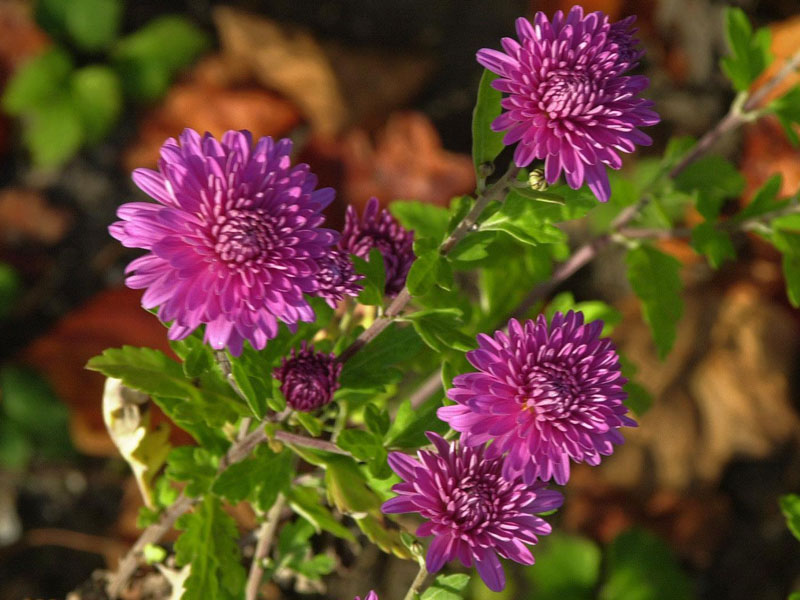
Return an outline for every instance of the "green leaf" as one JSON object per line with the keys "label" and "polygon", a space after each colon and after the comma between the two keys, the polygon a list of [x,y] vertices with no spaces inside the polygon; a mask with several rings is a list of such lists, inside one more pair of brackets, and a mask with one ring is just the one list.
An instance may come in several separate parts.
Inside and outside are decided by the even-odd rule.
{"label": "green leaf", "polygon": [[193,512],[182,516],[176,524],[176,528],[183,531],[175,544],[175,558],[178,566],[191,565],[190,574],[185,583],[182,600],[235,600],[243,597],[246,579],[238,545],[239,533],[234,520],[221,507],[219,500],[212,496],[206,496],[197,506]]}
{"label": "green leaf", "polygon": [[[467,263],[483,259],[489,256],[489,246],[494,242],[497,237],[497,233],[489,231],[480,231],[471,233],[461,240],[447,255],[449,259]],[[465,267],[472,268],[475,266],[470,264]]]}
{"label": "green leaf", "polygon": [[76,46],[84,50],[92,52],[102,50],[110,46],[117,37],[122,19],[123,6],[121,0],[70,0],[69,9],[65,13],[64,25],[67,33]]}
{"label": "green leaf", "polygon": [[796,308],[800,307],[800,234],[787,231],[775,231],[770,238],[775,247],[783,254],[782,259],[782,266],[787,288],[787,294],[791,304]]}
{"label": "green leaf", "polygon": [[469,212],[475,199],[470,196],[459,196],[452,198],[449,209],[449,220],[447,228],[447,233],[449,234],[453,232],[457,226]]}
{"label": "green leaf", "polygon": [[470,576],[466,574],[452,574],[450,575],[438,575],[434,581],[422,594],[421,600],[462,600],[466,588],[470,580]]}
{"label": "green leaf", "polygon": [[349,530],[336,520],[327,508],[319,504],[317,491],[314,487],[292,486],[288,492],[287,497],[292,510],[310,522],[318,533],[323,530],[327,531],[335,536],[354,542],[355,538]]}
{"label": "green leaf", "polygon": [[339,447],[348,452],[355,458],[359,460],[366,461],[370,459],[379,449],[382,449],[382,433],[379,439],[374,433],[356,429],[346,429],[339,434],[336,442]]}
{"label": "green leaf", "polygon": [[462,312],[454,308],[442,308],[440,309],[425,309],[403,316],[402,319],[411,322],[422,340],[435,351],[442,352],[449,348],[465,352],[476,348],[477,344],[474,338],[465,334],[458,329],[461,323]]}
{"label": "green leaf", "polygon": [[781,174],[775,174],[766,181],[758,191],[751,201],[734,217],[733,221],[739,223],[745,220],[756,218],[760,216],[780,209],[787,205],[788,201],[780,201],[776,199],[782,185],[782,178]]}
{"label": "green leaf", "polygon": [[86,140],[91,143],[99,141],[106,136],[116,123],[121,113],[123,104],[121,85],[117,75],[111,68],[101,65],[91,65],[80,69],[74,72],[71,79],[71,87],[72,97],[80,115]]}
{"label": "green leaf", "polygon": [[344,364],[340,379],[343,387],[348,388],[362,389],[382,385],[393,378],[392,372],[397,373],[396,369],[390,369],[393,365],[407,361],[417,355],[423,349],[423,343],[413,327],[402,327],[394,322],[373,340]]}
{"label": "green leaf", "polygon": [[657,250],[651,246],[643,245],[628,252],[626,259],[628,270],[628,279],[633,290],[642,302],[644,317],[650,326],[660,358],[664,359],[674,344],[678,323],[683,311],[683,301],[680,295],[682,284],[679,274],[681,265],[678,260]]}
{"label": "green leaf", "polygon": [[114,64],[120,74],[126,94],[138,101],[148,102],[159,98],[166,92],[171,78],[181,69],[192,63],[198,55],[205,51],[211,45],[207,35],[185,18],[173,15],[159,17],[149,22],[145,26],[119,41],[111,54]]}
{"label": "green leaf", "polygon": [[56,46],[32,58],[19,67],[6,85],[2,98],[2,108],[11,115],[19,115],[29,113],[33,110],[51,103],[54,98],[60,96],[73,68],[72,59],[67,52]]}
{"label": "green leaf", "polygon": [[781,509],[786,519],[788,527],[796,539],[800,540],[800,495],[794,494],[786,494],[788,495],[781,496],[779,500]]}
{"label": "green leaf", "polygon": [[[221,383],[218,389],[200,389],[185,377],[182,366],[159,351],[147,348],[138,348],[124,345],[122,348],[108,349],[102,354],[91,359],[87,364],[88,369],[98,371],[107,376],[121,379],[126,386],[139,390],[157,398],[174,398],[186,400],[188,404],[195,413],[195,420],[207,419],[210,425],[237,421],[240,416],[248,416],[249,411],[234,395],[227,384]],[[190,417],[183,413],[176,418]]]}
{"label": "green leaf", "polygon": [[800,122],[800,86],[795,85],[787,92],[769,104],[768,110],[774,113],[778,119],[792,145],[796,147],[800,144],[800,138],[798,138],[797,127]]}
{"label": "green leaf", "polygon": [[20,426],[10,421],[0,414],[0,467],[12,471],[21,471],[25,469],[34,453],[34,444],[24,432]]}
{"label": "green leaf", "polygon": [[726,198],[738,197],[744,188],[744,178],[733,164],[716,154],[699,159],[691,164],[674,179],[677,190],[696,195],[698,211],[709,221],[713,221],[719,216],[720,210]]}
{"label": "green leaf", "polygon": [[621,534],[612,543],[608,551],[607,580],[600,592],[600,600],[688,600],[692,598],[691,585],[686,575],[681,569],[668,547],[659,539],[646,531],[634,529]]}
{"label": "green leaf", "polygon": [[428,401],[415,410],[412,406],[409,399],[405,399],[399,406],[393,422],[384,438],[384,446],[388,448],[418,448],[429,443],[425,435],[425,431],[432,431],[442,434],[448,429],[447,424],[437,418],[436,412],[441,405],[441,398],[435,398]]}
{"label": "green leaf", "polygon": [[233,505],[249,498],[261,512],[266,512],[272,507],[279,493],[286,492],[290,487],[293,474],[292,466],[292,454],[288,449],[276,454],[263,444],[256,449],[251,457],[231,465],[216,477],[211,488],[212,492],[225,498]]}
{"label": "green leaf", "polygon": [[155,544],[149,543],[143,549],[143,554],[146,564],[151,565],[164,562],[168,554],[164,548]]}
{"label": "green leaf", "polygon": [[740,8],[727,7],[725,11],[725,23],[726,37],[732,54],[721,59],[721,67],[738,91],[745,91],[773,60],[770,50],[771,34],[767,28],[761,28],[754,33],[747,16]]}
{"label": "green leaf", "polygon": [[476,104],[473,112],[472,127],[472,136],[473,142],[472,151],[473,161],[479,177],[481,176],[481,165],[485,163],[492,163],[504,148],[503,139],[505,133],[492,131],[491,124],[502,111],[501,102],[502,96],[501,92],[493,88],[491,84],[498,76],[488,70],[484,70],[479,85]]}
{"label": "green leaf", "polygon": [[448,211],[441,207],[426,202],[414,201],[399,201],[395,200],[389,206],[389,210],[400,222],[405,228],[415,231],[415,238],[430,238],[440,243],[446,232],[449,218]]}
{"label": "green leaf", "polygon": [[727,259],[735,259],[736,254],[729,234],[716,228],[712,223],[706,221],[693,228],[691,236],[691,244],[695,251],[706,256],[712,267],[716,269]]}
{"label": "green leaf", "polygon": [[536,567],[525,571],[535,588],[533,596],[538,600],[560,600],[568,598],[572,600],[590,600],[595,597],[594,593],[599,579],[602,554],[599,547],[589,539],[563,534],[552,534],[545,539],[536,548]]}
{"label": "green leaf", "polygon": [[371,248],[369,256],[369,260],[367,261],[355,255],[351,255],[356,271],[365,277],[359,283],[364,287],[358,298],[359,303],[370,305],[382,306],[386,285],[384,260],[380,250],[376,248]]}
{"label": "green leaf", "polygon": [[385,409],[380,409],[373,404],[367,404],[364,410],[364,420],[367,427],[371,432],[382,437],[388,430],[390,423],[390,419],[388,413]]}
{"label": "green leaf", "polygon": [[340,512],[356,516],[376,511],[380,505],[380,499],[368,488],[366,478],[354,460],[346,456],[333,455],[325,461],[325,484],[328,497]]}
{"label": "green leaf", "polygon": [[48,104],[38,107],[31,113],[23,131],[23,140],[25,145],[30,152],[33,161],[36,165],[44,167],[55,167],[69,160],[79,149],[84,141],[84,132],[82,119],[78,108],[72,99],[68,94],[64,93],[54,98]]}
{"label": "green leaf", "polygon": [[440,265],[443,259],[438,250],[435,248],[425,252],[424,254],[419,254],[409,270],[406,283],[412,296],[416,296],[423,295],[430,291],[435,284],[438,278]]}
{"label": "green leaf", "polygon": [[306,430],[312,437],[317,437],[321,434],[323,425],[322,421],[318,418],[306,412],[296,411],[293,416]]}
{"label": "green leaf", "polygon": [[170,480],[188,482],[184,492],[189,496],[197,497],[207,492],[211,487],[217,472],[217,459],[204,448],[184,446],[172,449],[167,458],[166,475]]}
{"label": "green leaf", "polygon": [[6,318],[14,305],[19,295],[21,283],[16,270],[11,266],[0,261],[0,319]]}

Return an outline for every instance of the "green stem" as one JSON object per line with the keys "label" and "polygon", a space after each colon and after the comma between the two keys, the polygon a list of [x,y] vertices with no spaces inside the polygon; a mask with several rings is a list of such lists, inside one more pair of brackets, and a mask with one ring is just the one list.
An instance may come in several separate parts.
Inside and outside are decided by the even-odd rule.
{"label": "green stem", "polygon": [[416,576],[408,590],[403,600],[414,600],[421,589],[428,575],[424,560],[420,560],[420,568]]}

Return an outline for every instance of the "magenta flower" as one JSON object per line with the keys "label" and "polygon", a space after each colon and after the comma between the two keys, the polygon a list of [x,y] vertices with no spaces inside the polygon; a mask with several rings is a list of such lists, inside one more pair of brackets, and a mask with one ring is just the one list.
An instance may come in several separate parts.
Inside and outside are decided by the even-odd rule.
{"label": "magenta flower", "polygon": [[565,315],[556,312],[549,327],[543,315],[522,325],[514,319],[509,322],[508,334],[497,330],[493,337],[483,334],[478,335],[479,348],[467,353],[467,358],[479,371],[456,376],[447,396],[458,404],[440,408],[436,414],[462,435],[462,443],[472,446],[482,446],[488,442],[487,457],[492,458],[508,453],[505,469],[506,476],[522,474],[524,481],[530,484],[537,479],[565,484],[569,478],[571,460],[597,466],[602,456],[612,454],[614,444],[623,443],[623,438],[618,429],[623,426],[636,426],[636,421],[626,416],[624,383],[618,356],[612,342],[607,338],[599,338],[604,323],[598,320],[584,326],[582,313],[570,311]]}
{"label": "magenta flower", "polygon": [[280,367],[275,368],[273,372],[274,377],[281,383],[280,388],[287,401],[287,405],[297,411],[309,412],[317,409],[327,404],[332,400],[334,392],[340,387],[338,379],[342,369],[342,364],[336,361],[334,355],[317,352],[303,340],[300,352],[293,349],[289,358],[284,358]]}
{"label": "magenta flower", "polygon": [[504,52],[482,48],[476,55],[480,64],[500,76],[492,85],[509,96],[502,100],[504,111],[491,125],[494,131],[507,131],[503,141],[507,146],[518,142],[514,155],[516,165],[523,168],[539,158],[545,160],[545,176],[548,183],[555,183],[563,170],[570,188],[577,189],[586,181],[597,198],[604,202],[610,198],[610,186],[604,164],[618,170],[622,163],[618,152],[633,152],[636,144],[649,145],[652,139],[636,128],[657,124],[659,117],[651,108],[653,103],[636,96],[649,85],[647,77],[622,75],[635,65],[641,55],[635,50],[636,42],[628,31],[631,21],[627,19],[613,26],[600,11],[584,16],[582,7],[574,6],[566,17],[558,10],[551,23],[541,11],[536,14],[533,25],[525,18],[517,19],[516,26],[519,39],[502,38]]}
{"label": "magenta flower", "polygon": [[407,230],[386,210],[379,210],[378,200],[373,197],[368,202],[360,221],[353,205],[347,207],[346,221],[339,244],[340,248],[363,259],[368,259],[371,248],[377,248],[383,256],[386,278],[385,293],[390,296],[396,296],[405,286],[406,277],[415,257],[413,250],[414,232]]}
{"label": "magenta flower", "polygon": [[318,261],[320,269],[317,275],[318,288],[314,295],[324,298],[330,307],[335,309],[338,303],[346,296],[358,296],[363,287],[357,283],[364,277],[356,272],[352,261],[347,253],[338,248],[332,248],[330,252]]}
{"label": "magenta flower", "polygon": [[203,136],[188,128],[180,135],[180,143],[171,137],[162,145],[158,171],[136,169],[132,180],[157,203],[134,202],[122,205],[117,212],[120,220],[109,227],[110,234],[128,247],[144,248],[150,252],[128,264],[126,285],[135,289],[146,289],[141,302],[146,309],[159,307],[159,319],[170,322],[169,339],[178,340],[205,323],[205,340],[215,349],[229,348],[234,355],[240,354],[245,340],[258,350],[277,335],[279,319],[293,329],[299,321],[314,321],[314,313],[303,294],[316,292],[319,261],[327,256],[337,240],[336,232],[319,227],[324,223],[323,209],[335,198],[331,188],[315,190],[317,180],[304,163],[293,167],[290,160],[291,141],[261,138],[253,149],[250,132],[227,131],[220,142],[208,133]]}
{"label": "magenta flower", "polygon": [[528,486],[517,478],[507,478],[503,473],[504,458],[497,456],[491,459],[485,456],[484,448],[464,446],[457,442],[449,443],[437,434],[428,431],[427,435],[437,452],[422,450],[418,452],[419,461],[401,452],[390,452],[388,460],[391,467],[404,481],[391,488],[400,495],[385,502],[381,508],[384,513],[418,513],[427,520],[415,532],[420,536],[434,536],[426,555],[427,571],[436,572],[448,561],[457,558],[468,568],[474,563],[482,579],[491,590],[500,591],[505,587],[505,577],[498,555],[529,566],[535,559],[526,544],[537,544],[538,536],[550,534],[550,524],[535,515],[558,508],[564,500],[560,493],[545,488],[541,482]]}
{"label": "magenta flower", "polygon": [[[379,600],[378,596],[377,595],[374,591],[370,591],[366,597],[365,596],[364,600]],[[358,596],[353,599],[355,600],[361,600],[359,596]]]}

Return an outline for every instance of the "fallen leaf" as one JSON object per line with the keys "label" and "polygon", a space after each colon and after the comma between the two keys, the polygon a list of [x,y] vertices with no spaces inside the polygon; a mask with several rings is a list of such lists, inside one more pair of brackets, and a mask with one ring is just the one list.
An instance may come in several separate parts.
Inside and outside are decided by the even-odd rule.
{"label": "fallen leaf", "polygon": [[34,190],[14,187],[0,190],[0,245],[11,246],[33,242],[51,246],[62,240],[72,224],[72,215],[66,210],[52,206],[41,192]]}

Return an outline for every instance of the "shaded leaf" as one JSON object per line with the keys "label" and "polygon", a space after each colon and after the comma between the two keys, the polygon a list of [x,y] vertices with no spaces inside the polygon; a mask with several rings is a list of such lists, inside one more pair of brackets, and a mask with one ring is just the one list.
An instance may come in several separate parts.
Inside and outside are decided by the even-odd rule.
{"label": "shaded leaf", "polygon": [[492,163],[504,148],[503,139],[504,133],[492,131],[491,126],[492,121],[501,113],[502,108],[500,103],[502,96],[501,92],[493,88],[491,84],[498,76],[488,70],[484,69],[478,89],[477,101],[473,112],[472,127],[472,135],[473,143],[472,152],[474,165],[480,177],[480,166],[484,163]]}

